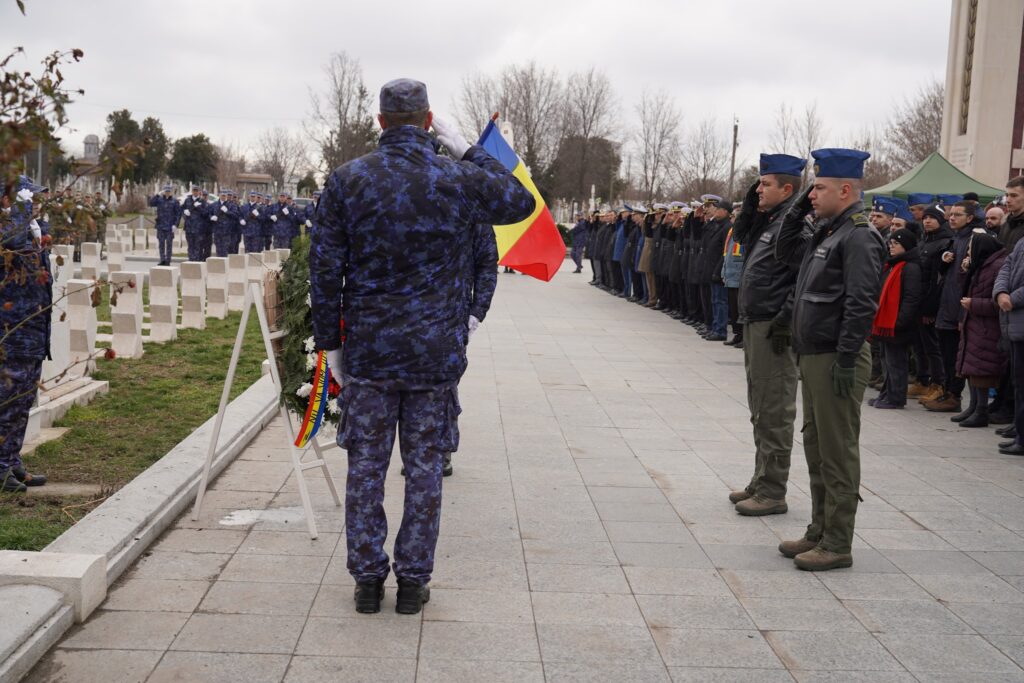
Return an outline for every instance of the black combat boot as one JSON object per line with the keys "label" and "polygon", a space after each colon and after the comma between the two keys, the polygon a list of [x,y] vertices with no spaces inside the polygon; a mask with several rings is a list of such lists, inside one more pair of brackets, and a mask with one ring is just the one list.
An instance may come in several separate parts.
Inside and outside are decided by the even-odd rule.
{"label": "black combat boot", "polygon": [[379,612],[384,594],[384,584],[383,580],[378,580],[363,583],[359,583],[355,586],[354,597],[357,612],[367,614],[374,614]]}
{"label": "black combat boot", "polygon": [[429,602],[430,594],[429,586],[416,584],[414,582],[403,579],[398,579],[398,589],[396,601],[396,612],[400,614],[412,615],[420,612],[423,604]]}

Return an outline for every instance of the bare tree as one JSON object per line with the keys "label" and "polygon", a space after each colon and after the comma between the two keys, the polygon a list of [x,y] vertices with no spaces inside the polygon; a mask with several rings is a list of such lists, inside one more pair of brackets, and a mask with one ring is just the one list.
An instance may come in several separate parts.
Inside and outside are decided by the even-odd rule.
{"label": "bare tree", "polygon": [[[805,106],[803,113],[796,121],[796,144],[800,155],[804,158],[810,158],[810,152],[821,147],[822,142],[827,134],[822,120],[818,112],[817,103],[813,102]],[[809,171],[806,166],[801,179],[806,182]]]}
{"label": "bare tree", "polygon": [[796,148],[797,124],[792,109],[789,105],[784,102],[779,105],[775,118],[775,127],[770,136],[770,148],[773,153],[790,154],[801,151]]}
{"label": "bare tree", "polygon": [[[613,129],[612,122],[615,98],[608,76],[592,67],[588,71],[573,73],[568,80],[565,94],[563,131],[558,148],[558,156],[569,163],[559,168],[560,174],[570,174],[573,182],[574,194],[585,193],[587,189],[585,180],[595,152],[591,150],[595,140],[600,140],[599,145],[607,145]],[[572,154],[567,154],[565,148],[568,140],[573,140],[571,147]],[[612,173],[617,173],[617,162]]]}
{"label": "bare tree", "polygon": [[311,89],[310,96],[312,110],[311,121],[307,126],[308,135],[316,144],[319,149],[323,170],[329,172],[338,166],[371,150],[376,142],[377,134],[372,111],[372,100],[364,83],[360,62],[341,51],[332,55],[324,70],[328,81],[326,94],[319,94]]}
{"label": "bare tree", "polygon": [[677,172],[682,186],[688,194],[697,195],[714,192],[722,192],[726,183],[731,154],[731,143],[720,133],[718,122],[712,118],[706,118],[687,136],[682,146],[679,158],[680,165]]}
{"label": "bare tree", "polygon": [[237,175],[246,171],[247,162],[245,156],[234,143],[223,142],[217,146],[216,178],[220,187],[231,188],[237,186]]}
{"label": "bare tree", "polygon": [[294,135],[281,126],[261,132],[255,144],[256,168],[261,172],[266,173],[273,178],[279,188],[287,183],[308,165],[306,157],[306,146],[302,135]]}
{"label": "bare tree", "polygon": [[646,200],[650,201],[661,195],[667,182],[672,164],[678,153],[679,147],[679,132],[681,127],[682,117],[675,103],[664,93],[652,94],[645,91],[635,108],[641,124],[634,139],[639,177],[638,182],[639,188]]}
{"label": "bare tree", "polygon": [[454,104],[455,118],[465,136],[472,141],[483,129],[487,122],[496,111],[499,104],[499,97],[496,83],[492,78],[483,74],[476,73],[464,78]]}
{"label": "bare tree", "polygon": [[891,156],[888,152],[884,134],[880,133],[877,128],[867,127],[848,137],[842,144],[845,147],[865,151],[871,155],[864,165],[863,185],[865,189],[871,189],[884,185],[898,177],[902,173],[894,166]]}
{"label": "bare tree", "polygon": [[936,80],[921,87],[914,99],[906,99],[894,112],[884,136],[885,145],[894,168],[902,172],[908,170],[939,148],[944,100],[944,85]]}
{"label": "bare tree", "polygon": [[467,139],[474,140],[493,113],[497,112],[513,126],[516,150],[536,178],[544,173],[555,157],[564,125],[565,88],[555,69],[544,69],[532,61],[522,65],[507,65],[495,79],[479,73],[464,79],[459,94],[456,98],[456,117]]}

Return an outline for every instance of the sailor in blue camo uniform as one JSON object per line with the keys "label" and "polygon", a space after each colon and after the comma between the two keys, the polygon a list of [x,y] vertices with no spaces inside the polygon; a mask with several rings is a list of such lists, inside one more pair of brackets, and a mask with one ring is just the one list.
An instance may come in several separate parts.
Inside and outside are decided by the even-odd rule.
{"label": "sailor in blue camo uniform", "polygon": [[162,194],[154,195],[149,201],[149,206],[156,208],[156,226],[159,248],[160,266],[169,266],[171,262],[173,246],[173,232],[182,215],[182,207],[172,194],[173,188],[170,184],[162,187]]}
{"label": "sailor in blue camo uniform", "polygon": [[271,201],[271,196],[268,194],[261,196],[261,234],[263,242],[263,249],[268,250],[272,248],[273,238],[273,229],[274,223],[271,219],[271,215],[273,203]]}
{"label": "sailor in blue camo uniform", "polygon": [[218,197],[215,197],[212,202],[209,200],[208,191],[202,190],[203,200],[206,204],[206,219],[204,227],[203,240],[203,251],[202,258],[204,261],[213,255],[213,249],[214,231],[220,220],[220,209],[223,201]]}
{"label": "sailor in blue camo uniform", "polygon": [[291,201],[291,195],[286,192],[280,192],[278,201],[270,208],[270,219],[272,223],[273,249],[289,249],[293,240],[299,233],[299,224],[302,219],[301,212]]}
{"label": "sailor in blue camo uniform", "polygon": [[[356,581],[356,610],[377,612],[390,560],[383,547],[388,528],[383,506],[385,477],[397,428],[406,473],[404,516],[395,543],[393,568],[399,583],[396,611],[415,614],[428,598],[441,510],[442,460],[457,444],[457,382],[465,370],[470,314],[469,281],[472,271],[466,265],[478,225],[512,224],[527,218],[535,208],[534,196],[480,146],[469,146],[455,128],[431,116],[424,83],[402,78],[381,87],[379,121],[383,129],[378,149],[335,170],[328,179],[315,216],[310,255],[311,295],[316,349],[328,350],[331,367],[340,367],[340,324],[343,307],[346,333],[338,442],[349,453],[346,501],[347,568]],[[454,159],[442,157],[428,129],[432,126]]]}
{"label": "sailor in blue camo uniform", "polygon": [[50,326],[51,316],[47,309],[52,303],[52,279],[45,249],[41,247],[42,231],[37,221],[33,220],[33,195],[45,191],[25,176],[20,176],[15,186],[5,188],[0,219],[0,245],[4,251],[0,262],[0,491],[7,493],[25,492],[26,487],[44,485],[47,478],[26,472],[20,456],[30,410],[35,400],[43,362],[49,355]]}
{"label": "sailor in blue camo uniform", "polygon": [[321,190],[317,190],[312,193],[312,202],[305,207],[303,216],[305,229],[307,235],[311,234],[317,205],[322,194]]}
{"label": "sailor in blue camo uniform", "polygon": [[239,224],[246,253],[256,253],[263,250],[263,234],[262,229],[264,208],[260,200],[262,196],[260,192],[249,192],[249,201],[242,206]]}
{"label": "sailor in blue camo uniform", "polygon": [[231,189],[223,189],[220,195],[220,200],[214,205],[216,208],[210,220],[214,221],[213,232],[217,257],[223,257],[237,253],[236,233],[239,228],[239,222],[241,218],[241,209]]}
{"label": "sailor in blue camo uniform", "polygon": [[202,189],[195,185],[191,189],[191,195],[183,200],[182,207],[182,214],[184,218],[184,225],[186,236],[188,257],[189,261],[203,261],[203,243],[205,230],[207,206],[201,195]]}

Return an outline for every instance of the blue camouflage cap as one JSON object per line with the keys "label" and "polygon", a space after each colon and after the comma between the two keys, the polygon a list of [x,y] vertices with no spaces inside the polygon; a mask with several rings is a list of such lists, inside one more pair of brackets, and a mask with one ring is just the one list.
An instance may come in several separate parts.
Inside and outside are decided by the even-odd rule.
{"label": "blue camouflage cap", "polygon": [[895,198],[884,196],[875,196],[872,205],[872,211],[884,213],[894,216],[899,208],[899,204]]}
{"label": "blue camouflage cap", "polygon": [[26,189],[33,193],[48,191],[48,188],[38,185],[29,177],[25,175],[20,175],[18,183],[18,191]]}
{"label": "blue camouflage cap", "polygon": [[169,184],[165,184],[162,188],[162,192],[172,192],[173,190],[173,186]]}
{"label": "blue camouflage cap", "polygon": [[945,207],[950,206],[958,202],[963,201],[963,195],[945,194],[938,194],[937,197],[940,203]]}
{"label": "blue camouflage cap", "polygon": [[417,80],[401,78],[387,82],[380,90],[379,101],[380,112],[394,112],[398,113],[424,111],[429,109],[429,103],[425,84]]}
{"label": "blue camouflage cap", "polygon": [[759,175],[780,174],[778,175],[800,176],[803,172],[806,165],[805,159],[785,154],[768,154],[762,153],[760,156],[759,171]]}
{"label": "blue camouflage cap", "polygon": [[810,152],[815,161],[814,168],[815,176],[819,178],[842,178],[859,179],[863,178],[864,163],[871,155],[865,151],[841,148],[824,148]]}
{"label": "blue camouflage cap", "polygon": [[934,194],[917,192],[918,193],[909,193],[907,197],[908,202],[910,206],[927,205],[932,203],[935,197]]}
{"label": "blue camouflage cap", "polygon": [[322,191],[320,190],[315,190],[311,193],[313,197],[317,197],[322,195]]}

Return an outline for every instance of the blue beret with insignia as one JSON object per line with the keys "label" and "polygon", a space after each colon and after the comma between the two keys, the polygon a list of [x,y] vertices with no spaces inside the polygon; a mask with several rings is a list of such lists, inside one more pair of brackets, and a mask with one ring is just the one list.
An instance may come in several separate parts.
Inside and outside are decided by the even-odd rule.
{"label": "blue beret with insignia", "polygon": [[899,201],[892,197],[880,196],[875,196],[872,205],[872,211],[889,214],[895,216],[899,208]]}
{"label": "blue beret with insignia", "polygon": [[785,154],[768,154],[762,153],[760,156],[759,171],[759,175],[780,174],[780,175],[801,176],[806,165],[806,160],[801,158]]}
{"label": "blue beret with insignia", "polygon": [[907,197],[908,204],[912,206],[921,205],[927,205],[932,203],[935,198],[935,195],[927,193],[916,192],[918,193],[909,193]]}
{"label": "blue beret with insignia", "polygon": [[858,150],[839,148],[825,148],[812,151],[811,155],[815,161],[814,168],[815,176],[821,178],[840,178],[859,179],[863,177],[864,162],[870,157],[869,153]]}
{"label": "blue beret with insignia", "polygon": [[963,201],[963,195],[942,194],[938,194],[937,197],[940,203],[945,207],[950,206],[958,202]]}

